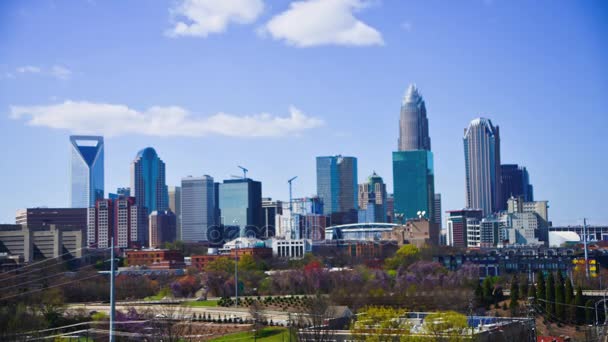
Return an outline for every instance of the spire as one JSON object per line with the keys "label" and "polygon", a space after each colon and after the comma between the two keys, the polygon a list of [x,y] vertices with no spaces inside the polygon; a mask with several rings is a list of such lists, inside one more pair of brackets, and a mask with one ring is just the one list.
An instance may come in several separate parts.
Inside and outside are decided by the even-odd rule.
{"label": "spire", "polygon": [[409,103],[416,102],[416,101],[420,96],[420,95],[417,88],[415,84],[409,84],[403,99],[403,103]]}

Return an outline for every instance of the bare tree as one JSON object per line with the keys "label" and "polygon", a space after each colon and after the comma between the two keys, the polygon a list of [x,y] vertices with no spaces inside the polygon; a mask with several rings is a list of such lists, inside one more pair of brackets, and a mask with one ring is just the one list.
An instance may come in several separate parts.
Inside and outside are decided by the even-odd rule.
{"label": "bare tree", "polygon": [[151,324],[152,324],[154,340],[166,342],[174,342],[191,340],[189,337],[192,333],[191,323],[192,313],[190,309],[186,307],[178,305],[159,305],[158,307],[151,311]]}
{"label": "bare tree", "polygon": [[298,330],[298,335],[301,340],[311,340],[320,342],[331,341],[334,339],[334,332],[330,322],[337,317],[335,309],[331,304],[328,297],[318,294],[315,296],[307,299],[306,308],[303,313],[297,315],[296,322],[302,329]]}
{"label": "bare tree", "polygon": [[266,321],[266,317],[263,313],[260,303],[256,300],[249,305],[249,313],[253,321],[252,327],[254,335],[254,339],[257,339],[259,330],[261,330],[264,326],[264,322]]}

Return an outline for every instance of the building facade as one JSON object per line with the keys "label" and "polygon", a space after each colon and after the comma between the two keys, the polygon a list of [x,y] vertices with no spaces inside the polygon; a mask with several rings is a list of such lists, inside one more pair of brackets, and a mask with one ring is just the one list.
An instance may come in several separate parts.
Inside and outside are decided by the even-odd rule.
{"label": "building facade", "polygon": [[394,205],[394,215],[399,216],[402,222],[408,219],[417,217],[419,211],[424,211],[427,218],[432,218],[434,214],[434,180],[433,157],[432,152],[424,150],[419,150],[415,151],[407,151],[393,152]]}
{"label": "building facade", "polygon": [[177,233],[176,224],[176,215],[170,209],[165,211],[155,211],[150,214],[149,219],[149,248],[161,248],[166,242],[175,242]]}
{"label": "building facade", "polygon": [[441,194],[439,193],[435,193],[434,196],[433,215],[432,220],[441,227],[442,227],[443,224],[442,219],[442,207]]}
{"label": "building facade", "polygon": [[467,208],[476,209],[481,209],[485,216],[500,210],[501,191],[500,142],[499,127],[493,125],[489,119],[483,118],[478,118],[471,121],[469,125],[465,130],[463,141],[464,145],[466,188],[466,204]]}
{"label": "building facade", "polygon": [[83,249],[85,246],[85,230],[81,228],[71,227],[63,227],[52,224],[46,226],[32,227],[17,224],[15,225],[0,225],[0,253],[6,253],[23,257],[23,261],[27,263],[38,260],[61,257],[63,259],[79,258],[83,256]]}
{"label": "building facade", "polygon": [[429,134],[429,128],[425,104],[424,100],[415,85],[410,84],[402,101],[399,124],[400,130],[398,145],[398,151],[431,150],[431,140]]}
{"label": "building facade", "polygon": [[533,193],[533,187],[530,183],[528,170],[524,167],[521,167],[516,164],[501,164],[501,193],[500,210],[507,210],[507,202],[510,197],[522,197],[524,202],[534,202]]}
{"label": "building facade", "polygon": [[176,240],[182,240],[181,235],[182,228],[181,227],[181,186],[168,186],[168,201],[169,209],[175,214],[176,218],[176,233],[177,231]]}
{"label": "building facade", "polygon": [[264,230],[266,234],[265,238],[276,236],[277,232],[276,221],[276,216],[282,214],[283,203],[279,200],[274,201],[270,198],[262,198],[262,215]]}
{"label": "building facade", "polygon": [[25,209],[19,209],[16,213],[16,224],[26,225],[30,227],[40,227],[54,225],[64,227],[74,227],[84,229],[86,230],[87,224],[87,208],[29,208]]}
{"label": "building facade", "polygon": [[137,246],[147,246],[149,234],[148,223],[148,217],[146,208],[136,205],[136,201],[134,197],[120,197],[122,198],[112,200],[108,199],[99,200],[94,207],[88,209],[87,245],[92,248],[107,248],[111,246],[111,240],[114,236],[114,245],[119,248],[129,248]]}
{"label": "building facade", "polygon": [[252,236],[261,238],[266,236],[263,225],[262,210],[262,183],[248,178],[240,179],[225,180],[219,186],[219,206],[221,218],[224,227],[231,227],[239,230],[239,236]]}
{"label": "building facade", "polygon": [[70,170],[70,203],[72,208],[87,208],[95,205],[96,201],[104,198],[104,144],[103,137],[99,136],[76,136],[70,136],[71,163]]}
{"label": "building facade", "polygon": [[[447,245],[457,247],[462,247],[464,248],[469,247],[468,235],[477,236],[474,232],[479,230],[479,223],[483,217],[483,213],[481,210],[471,209],[463,209],[461,210],[448,211],[447,224]],[[469,235],[469,229],[473,231]],[[469,223],[472,227],[468,227]]]}
{"label": "building facade", "polygon": [[138,206],[147,208],[148,212],[157,211],[162,211],[168,209],[168,192],[165,179],[165,164],[158,156],[155,149],[148,147],[138,152],[134,160],[131,165],[131,188],[132,194],[135,198]]}
{"label": "building facade", "polygon": [[[382,178],[375,172],[369,177],[367,183],[359,184],[358,195],[358,200],[359,210],[365,212],[365,222],[386,222],[387,212],[387,195],[386,186]],[[369,213],[368,209],[372,209],[374,213]]]}
{"label": "building facade", "polygon": [[330,215],[332,224],[354,223],[358,221],[357,212],[358,208],[357,199],[358,195],[357,190],[357,158],[338,155],[336,156],[322,156],[316,158],[317,192],[317,196],[323,201],[323,214]]}
{"label": "building facade", "polygon": [[181,208],[181,224],[182,228],[181,235],[181,240],[190,242],[209,241],[208,234],[209,228],[217,225],[215,211],[216,213],[215,185],[214,180],[211,176],[205,175],[201,177],[190,177],[182,178],[181,187],[181,198],[180,202]]}

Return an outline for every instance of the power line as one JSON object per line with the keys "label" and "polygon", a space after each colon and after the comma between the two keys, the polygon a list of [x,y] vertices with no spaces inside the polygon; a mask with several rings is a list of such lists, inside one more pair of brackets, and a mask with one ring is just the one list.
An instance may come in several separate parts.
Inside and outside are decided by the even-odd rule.
{"label": "power line", "polygon": [[58,287],[72,283],[89,279],[96,277],[103,276],[103,274],[96,274],[91,276],[79,279],[78,279],[63,283],[50,286],[45,288],[34,290],[32,290],[17,294],[1,298],[0,297],[0,301],[20,296],[27,294],[43,291],[53,288]]}
{"label": "power line", "polygon": [[[53,260],[78,251],[88,248],[89,247],[82,247],[62,254],[52,258],[47,258],[43,260],[37,262],[31,263],[20,268],[18,269],[21,270],[30,267]],[[8,271],[4,272],[0,272],[0,275],[6,273],[10,273],[13,271]]]}
{"label": "power line", "polygon": [[[61,275],[65,275],[65,272],[61,272],[63,273],[58,273],[54,274],[44,277],[24,282],[21,282],[17,284],[6,287],[0,288],[0,292],[16,287],[23,286],[23,285],[51,278],[56,277]],[[81,267],[76,271],[81,271],[81,270],[90,268],[96,266],[94,265],[89,265]]]}

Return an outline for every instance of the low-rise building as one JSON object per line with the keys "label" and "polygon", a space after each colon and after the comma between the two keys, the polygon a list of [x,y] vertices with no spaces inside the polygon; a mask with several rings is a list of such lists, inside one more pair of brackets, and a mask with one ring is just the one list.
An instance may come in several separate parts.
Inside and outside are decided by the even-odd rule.
{"label": "low-rise building", "polygon": [[424,218],[407,221],[405,225],[396,226],[390,231],[382,232],[381,239],[387,241],[396,241],[399,246],[406,244],[413,244],[419,247],[426,245],[438,245],[440,241],[440,229],[439,224]]}
{"label": "low-rise building", "polygon": [[184,268],[185,266],[183,254],[179,251],[173,250],[149,249],[151,250],[128,250],[125,252],[127,265],[132,266],[147,266],[150,268]]}
{"label": "low-rise building", "polygon": [[12,255],[17,255],[23,257],[23,262],[27,263],[40,259],[63,257],[64,259],[79,258],[83,256],[83,248],[86,246],[84,228],[62,227],[54,225],[39,227],[32,227],[25,225],[16,225],[8,224],[6,225],[0,225],[0,252],[8,253]]}

